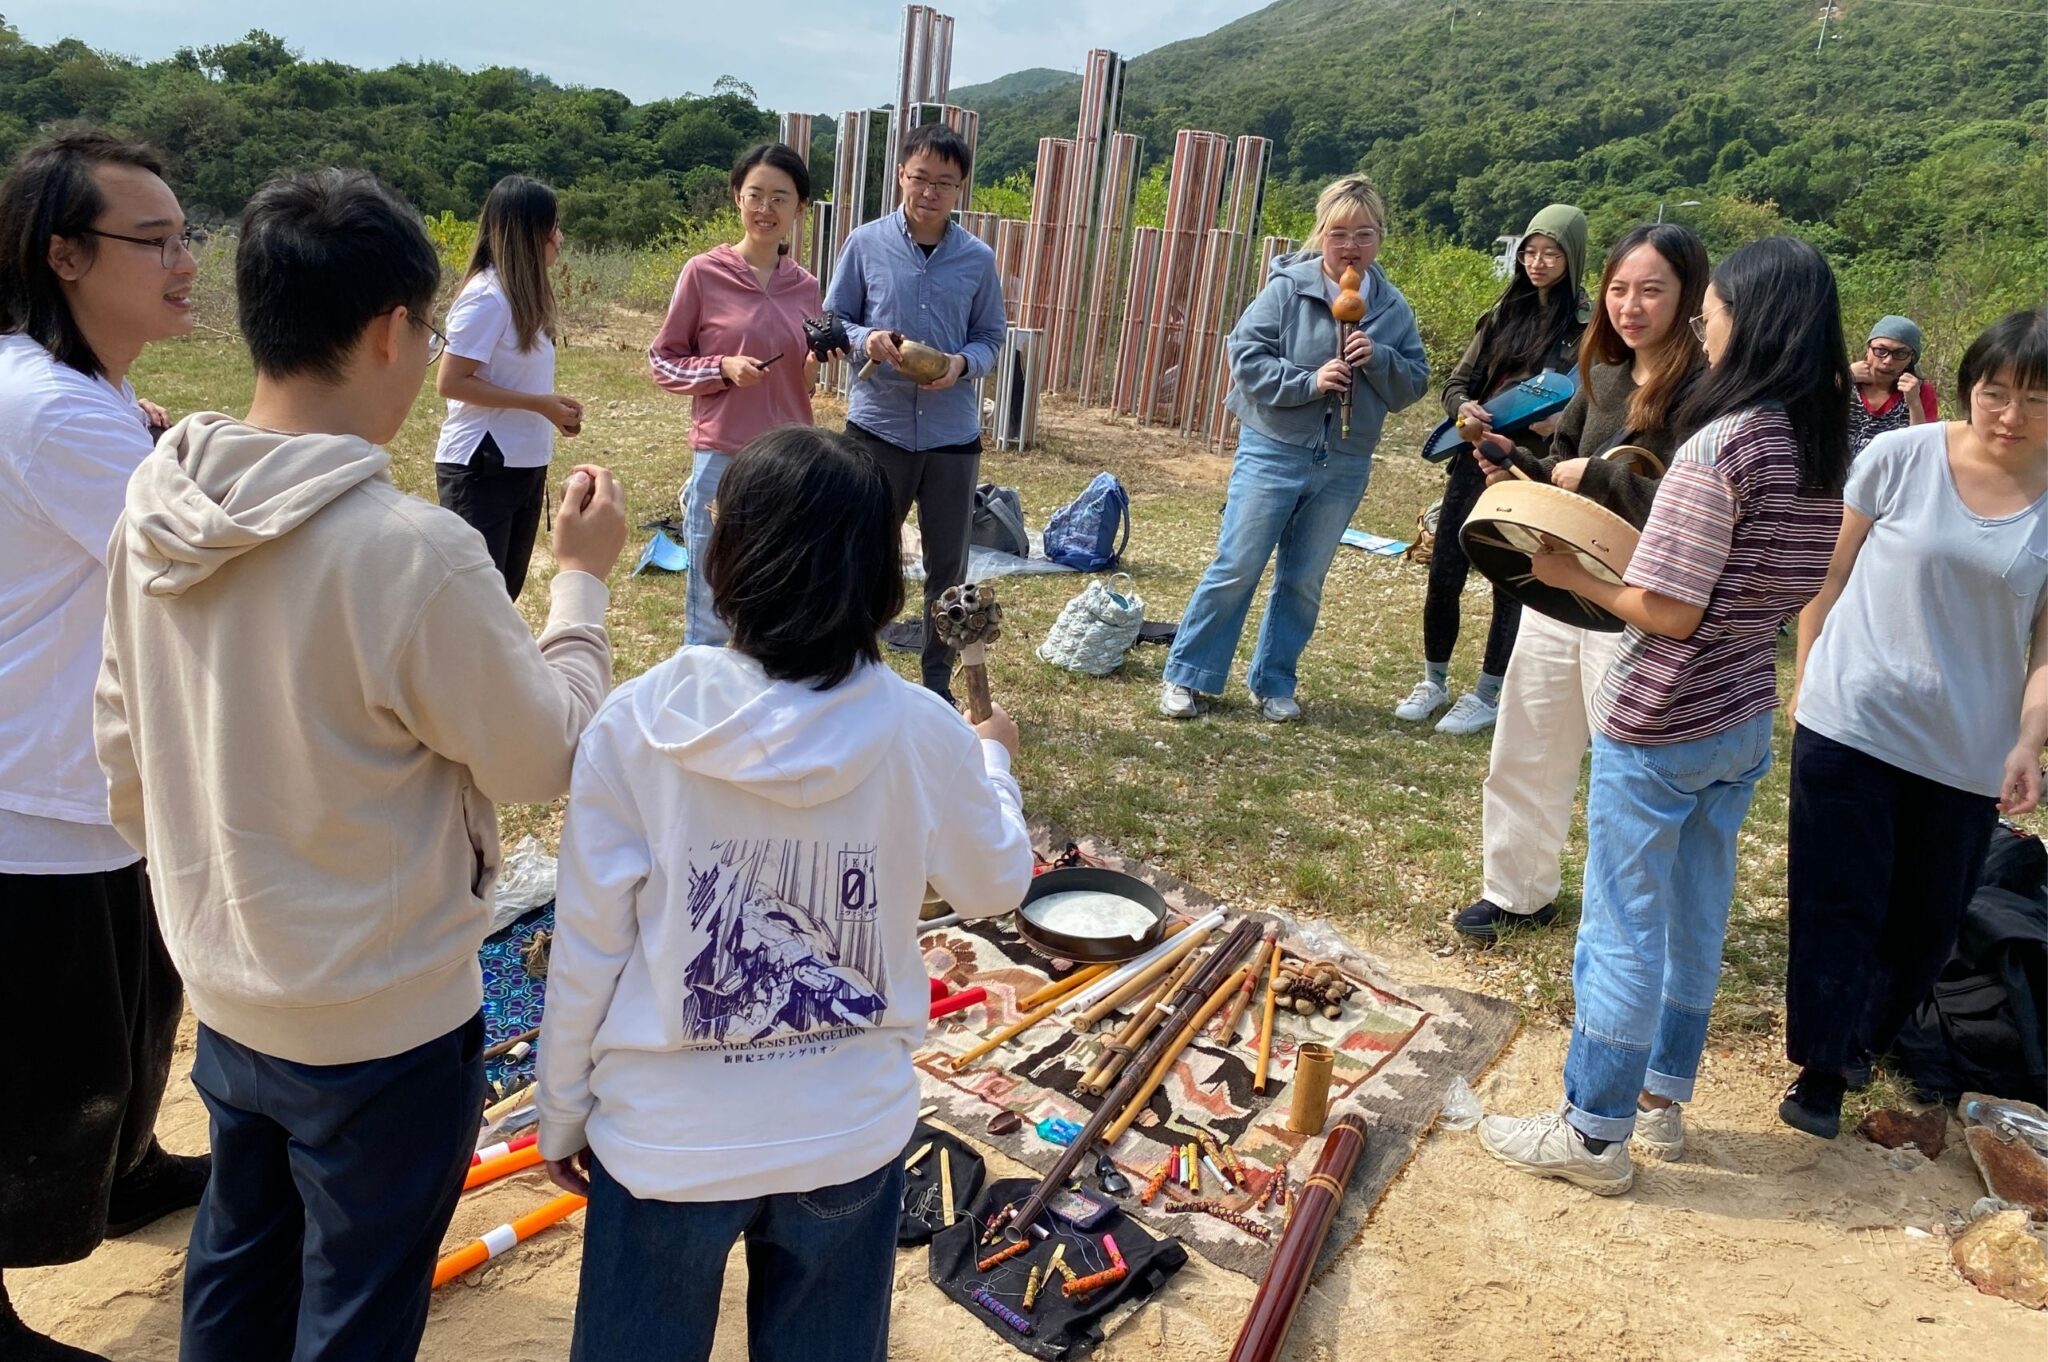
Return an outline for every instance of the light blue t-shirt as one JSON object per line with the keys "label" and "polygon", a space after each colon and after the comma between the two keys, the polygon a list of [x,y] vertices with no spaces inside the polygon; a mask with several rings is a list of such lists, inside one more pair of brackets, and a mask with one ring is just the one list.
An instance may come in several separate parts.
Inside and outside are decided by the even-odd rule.
{"label": "light blue t-shirt", "polygon": [[1935,422],[1881,434],[1855,459],[1844,496],[1846,506],[1874,521],[1842,592],[1809,656],[1797,705],[1797,722],[1881,761],[1948,786],[1996,798],[2000,792],[2005,758],[2016,741],[2034,618],[2048,589],[2048,495],[2014,515],[1990,520],[1972,513],[1961,500],[1949,465],[1945,423]]}

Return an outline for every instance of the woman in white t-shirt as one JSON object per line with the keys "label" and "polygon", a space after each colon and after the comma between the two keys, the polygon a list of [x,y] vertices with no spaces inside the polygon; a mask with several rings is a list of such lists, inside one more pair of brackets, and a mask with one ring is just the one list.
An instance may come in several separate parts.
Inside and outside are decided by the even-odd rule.
{"label": "woman in white t-shirt", "polygon": [[1779,1108],[1784,1122],[1822,1138],[1835,1137],[1849,1074],[1886,1051],[1947,960],[1975,891],[1997,814],[2022,815],[2041,798],[2041,754],[2048,739],[2048,313],[2015,312],[1983,333],[1965,353],[1958,379],[1963,421],[1920,424],[1879,434],[1855,460],[1845,492],[1843,522],[1825,586],[1801,615],[1789,824],[1787,1056],[1803,1068]]}
{"label": "woman in white t-shirt", "polygon": [[562,247],[556,196],[547,185],[516,174],[500,180],[485,202],[471,259],[447,322],[447,343],[435,386],[450,403],[435,455],[438,501],[480,531],[515,600],[522,590],[544,503],[544,490],[556,431],[574,437],[581,429],[582,403],[555,390],[555,297],[549,273]]}

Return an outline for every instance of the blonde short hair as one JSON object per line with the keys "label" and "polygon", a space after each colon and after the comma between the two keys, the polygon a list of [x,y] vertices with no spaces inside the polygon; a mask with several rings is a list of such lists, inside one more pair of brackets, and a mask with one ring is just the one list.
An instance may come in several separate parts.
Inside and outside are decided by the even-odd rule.
{"label": "blonde short hair", "polygon": [[1314,226],[1303,247],[1305,252],[1317,252],[1321,250],[1327,226],[1334,217],[1362,214],[1384,235],[1386,219],[1384,204],[1379,192],[1368,178],[1362,175],[1353,175],[1334,180],[1322,190],[1317,199]]}

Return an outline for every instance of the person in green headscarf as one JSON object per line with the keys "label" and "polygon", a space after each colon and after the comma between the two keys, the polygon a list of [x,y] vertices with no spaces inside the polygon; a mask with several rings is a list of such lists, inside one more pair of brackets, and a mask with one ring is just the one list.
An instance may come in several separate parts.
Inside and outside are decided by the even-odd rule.
{"label": "person in green headscarf", "polygon": [[[1551,204],[1533,216],[1517,248],[1513,278],[1499,300],[1477,322],[1473,338],[1442,390],[1442,403],[1448,417],[1490,427],[1490,420],[1481,403],[1501,390],[1545,370],[1568,371],[1576,364],[1579,339],[1593,315],[1593,305],[1583,289],[1589,224],[1582,211],[1570,205]],[[1474,690],[1451,704],[1449,666],[1459,632],[1460,601],[1470,568],[1458,535],[1487,478],[1469,450],[1449,460],[1423,612],[1425,676],[1393,712],[1400,719],[1420,723],[1450,705],[1436,731],[1449,734],[1471,734],[1493,727],[1500,690],[1519,624],[1520,604],[1496,587],[1479,680]]]}

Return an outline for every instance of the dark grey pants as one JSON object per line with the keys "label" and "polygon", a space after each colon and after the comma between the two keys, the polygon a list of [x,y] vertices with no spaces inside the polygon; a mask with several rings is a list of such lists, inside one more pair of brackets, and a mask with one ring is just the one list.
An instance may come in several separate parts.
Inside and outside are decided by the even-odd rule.
{"label": "dark grey pants", "polygon": [[487,433],[468,464],[436,463],[437,499],[443,507],[455,512],[483,535],[489,555],[504,577],[509,594],[516,600],[522,591],[543,513],[548,466],[507,468],[494,438]]}
{"label": "dark grey pants", "polygon": [[899,530],[914,504],[925,556],[924,615],[926,626],[921,662],[922,684],[938,693],[948,695],[955,656],[929,626],[931,605],[947,588],[965,581],[979,468],[980,441],[914,452],[893,444],[849,421],[845,431],[873,454],[889,482]]}

